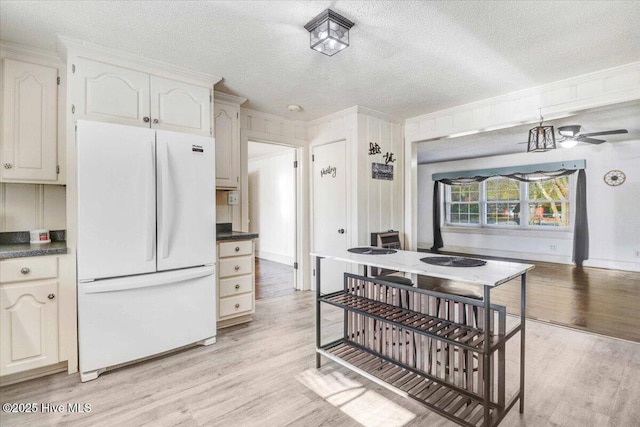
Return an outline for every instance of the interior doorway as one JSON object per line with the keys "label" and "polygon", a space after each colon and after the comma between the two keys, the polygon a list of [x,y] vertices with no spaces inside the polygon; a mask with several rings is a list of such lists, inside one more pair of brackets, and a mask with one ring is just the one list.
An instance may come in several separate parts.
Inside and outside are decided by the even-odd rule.
{"label": "interior doorway", "polygon": [[255,246],[256,254],[256,299],[275,297],[295,292],[296,286],[296,263],[297,221],[296,217],[297,171],[297,150],[292,147],[259,141],[249,140],[247,153],[248,163],[248,203],[249,231],[260,234]]}

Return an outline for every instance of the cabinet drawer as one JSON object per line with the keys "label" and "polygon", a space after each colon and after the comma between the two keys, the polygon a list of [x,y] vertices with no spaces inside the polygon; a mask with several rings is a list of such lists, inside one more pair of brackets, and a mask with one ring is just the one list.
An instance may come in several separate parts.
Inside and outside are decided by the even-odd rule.
{"label": "cabinet drawer", "polygon": [[253,257],[247,256],[243,257],[224,259],[219,260],[219,277],[221,278],[242,275],[249,274],[253,273]]}
{"label": "cabinet drawer", "polygon": [[233,295],[241,294],[253,291],[253,275],[246,275],[232,278],[222,279],[219,282],[219,297],[221,298]]}
{"label": "cabinet drawer", "polygon": [[221,242],[219,245],[219,257],[222,258],[236,256],[247,255],[251,255],[253,251],[253,246],[251,240],[245,240],[241,241],[237,241]]}
{"label": "cabinet drawer", "polygon": [[0,283],[18,282],[22,281],[55,278],[58,276],[58,257],[28,257],[14,260],[8,260],[0,262]]}
{"label": "cabinet drawer", "polygon": [[238,315],[253,311],[253,293],[244,294],[220,299],[220,308],[219,317],[221,318],[229,316]]}

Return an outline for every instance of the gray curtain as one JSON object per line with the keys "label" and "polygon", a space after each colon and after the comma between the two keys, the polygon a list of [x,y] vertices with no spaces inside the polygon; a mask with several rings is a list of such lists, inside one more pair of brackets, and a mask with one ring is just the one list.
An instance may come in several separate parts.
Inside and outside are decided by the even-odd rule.
{"label": "gray curtain", "polygon": [[443,241],[441,232],[440,203],[440,199],[439,182],[434,180],[433,207],[433,225],[434,243],[430,250],[437,251],[443,247]]}
{"label": "gray curtain", "polygon": [[587,213],[586,177],[584,169],[580,169],[578,173],[576,193],[576,212],[573,243],[573,260],[577,266],[582,266],[584,260],[589,259],[589,237]]}

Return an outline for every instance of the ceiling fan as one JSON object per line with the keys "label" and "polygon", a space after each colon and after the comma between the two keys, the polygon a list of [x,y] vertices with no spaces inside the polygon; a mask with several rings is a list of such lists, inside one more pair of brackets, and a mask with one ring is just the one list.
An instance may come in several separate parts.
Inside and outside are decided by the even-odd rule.
{"label": "ceiling fan", "polygon": [[566,126],[561,126],[556,129],[560,137],[558,140],[562,147],[567,148],[573,147],[579,142],[584,142],[592,144],[600,144],[607,141],[602,139],[591,138],[591,137],[618,134],[625,134],[629,132],[625,129],[621,129],[606,131],[579,134],[581,127],[580,125],[570,125]]}

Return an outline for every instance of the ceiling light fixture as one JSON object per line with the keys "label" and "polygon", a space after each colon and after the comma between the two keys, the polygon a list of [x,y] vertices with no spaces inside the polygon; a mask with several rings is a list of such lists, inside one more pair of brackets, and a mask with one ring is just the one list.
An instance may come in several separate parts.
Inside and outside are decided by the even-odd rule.
{"label": "ceiling light fixture", "polygon": [[286,108],[291,112],[300,112],[302,109],[300,105],[295,104],[291,104]]}
{"label": "ceiling light fixture", "polygon": [[540,121],[539,125],[529,130],[529,137],[528,141],[527,152],[542,152],[551,150],[557,148],[553,126],[543,126],[543,118],[540,109]]}
{"label": "ceiling light fixture", "polygon": [[349,29],[353,27],[354,23],[344,17],[329,9],[326,9],[304,26],[310,33],[310,44],[312,49],[329,56],[332,56],[342,50],[349,46]]}

